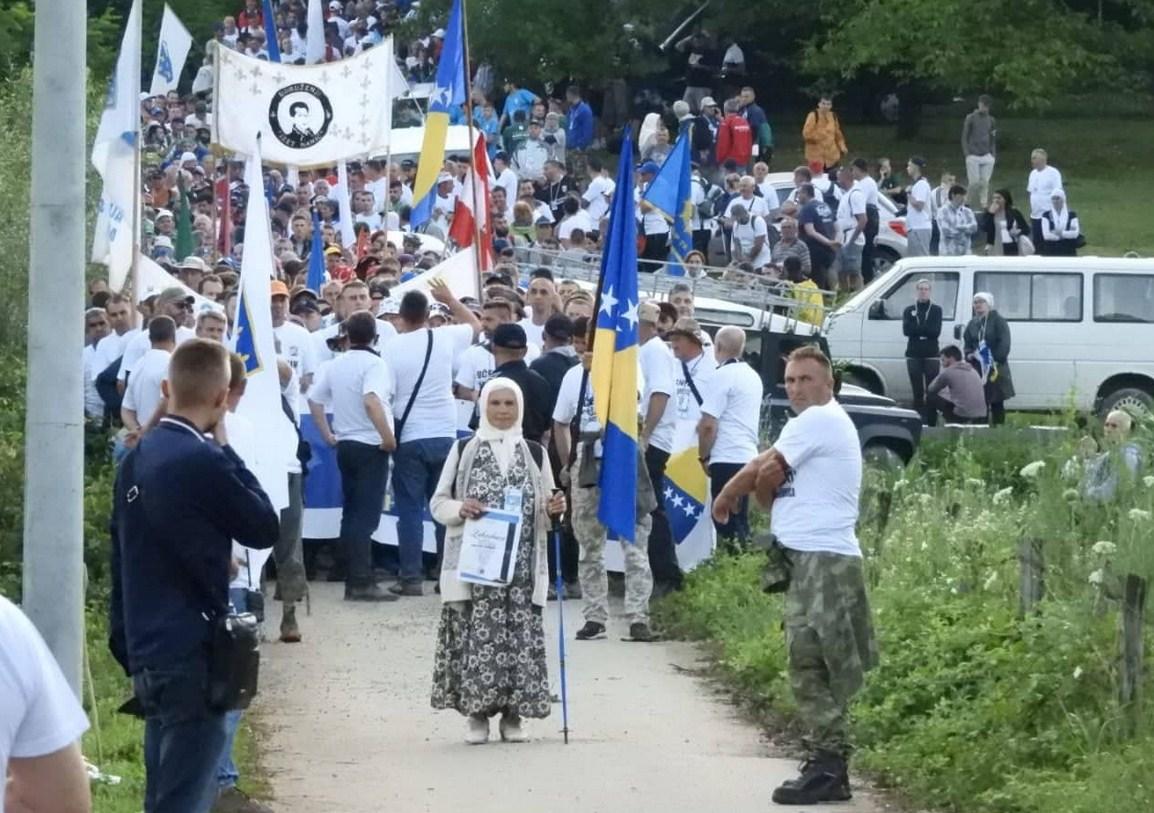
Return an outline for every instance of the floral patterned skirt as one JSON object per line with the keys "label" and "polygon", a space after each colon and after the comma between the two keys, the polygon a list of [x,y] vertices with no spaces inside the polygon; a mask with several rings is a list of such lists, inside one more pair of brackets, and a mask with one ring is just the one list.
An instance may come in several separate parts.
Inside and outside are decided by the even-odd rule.
{"label": "floral patterned skirt", "polygon": [[431,698],[433,709],[454,709],[466,716],[506,713],[529,718],[544,718],[550,714],[551,706],[542,615],[542,609],[532,604],[532,586],[517,578],[508,588],[493,588],[473,585],[472,601],[444,605],[439,627]]}

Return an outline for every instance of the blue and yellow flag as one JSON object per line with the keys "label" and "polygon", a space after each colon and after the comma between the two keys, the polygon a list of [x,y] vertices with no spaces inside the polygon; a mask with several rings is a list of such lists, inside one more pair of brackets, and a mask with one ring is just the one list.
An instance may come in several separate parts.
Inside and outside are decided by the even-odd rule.
{"label": "blue and yellow flag", "polygon": [[443,167],[447,131],[450,121],[450,109],[466,102],[467,86],[461,8],[461,0],[454,0],[451,10],[436,75],[435,89],[430,97],[421,151],[413,192],[414,203],[410,215],[411,228],[416,229],[430,219],[436,198],[436,180]]}
{"label": "blue and yellow flag", "polygon": [[275,16],[271,0],[262,0],[262,20],[266,37],[266,48],[270,62],[277,63],[281,62],[280,46]]}
{"label": "blue and yellow flag", "polygon": [[238,298],[237,305],[236,321],[234,329],[235,345],[235,352],[241,357],[244,362],[247,375],[251,376],[261,371],[263,367],[253,328],[253,319],[247,297],[243,291]]}
{"label": "blue and yellow flag", "polygon": [[642,197],[664,216],[670,224],[670,258],[666,272],[675,276],[685,276],[683,264],[684,258],[692,249],[692,237],[691,220],[693,213],[693,204],[691,198],[691,173],[690,136],[688,131],[677,140],[674,148]]}
{"label": "blue and yellow flag", "polygon": [[326,269],[322,236],[322,229],[318,213],[314,210],[312,217],[312,230],[306,286],[312,290],[319,296],[325,281]]}
{"label": "blue and yellow flag", "polygon": [[637,397],[638,352],[638,278],[635,210],[632,196],[633,178],[631,133],[627,130],[623,141],[607,238],[601,262],[599,301],[590,378],[596,415],[604,429],[598,517],[613,537],[635,542],[638,414]]}
{"label": "blue and yellow flag", "polygon": [[702,518],[708,498],[708,480],[700,463],[697,445],[695,441],[691,447],[684,448],[669,458],[665,474],[665,480],[659,498],[663,503],[675,543],[680,545],[694,532]]}

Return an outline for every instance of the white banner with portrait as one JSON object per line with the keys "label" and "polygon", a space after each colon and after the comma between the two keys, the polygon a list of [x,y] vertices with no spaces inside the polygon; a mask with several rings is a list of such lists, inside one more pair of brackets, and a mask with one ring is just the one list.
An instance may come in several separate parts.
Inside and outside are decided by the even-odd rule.
{"label": "white banner with portrait", "polygon": [[218,49],[215,80],[215,114],[213,118],[213,141],[225,150],[249,154],[256,136],[260,136],[261,152],[266,162],[298,167],[334,166],[340,160],[385,153],[389,139],[393,93],[389,80],[393,55],[392,39],[387,37],[383,43],[354,57],[337,62],[303,66],[272,63],[225,49]]}

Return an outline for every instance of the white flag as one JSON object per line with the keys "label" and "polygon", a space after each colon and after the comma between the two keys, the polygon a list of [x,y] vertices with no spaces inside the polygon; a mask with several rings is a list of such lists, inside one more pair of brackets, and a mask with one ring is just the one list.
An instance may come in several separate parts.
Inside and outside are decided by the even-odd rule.
{"label": "white flag", "polygon": [[132,230],[136,222],[135,211],[137,205],[138,189],[135,155],[139,139],[140,105],[140,0],[135,0],[131,8],[113,78],[92,150],[91,162],[104,181],[94,234],[91,261],[108,266],[110,287],[117,292],[123,288],[132,262],[135,240]]}
{"label": "white flag", "polygon": [[186,291],[194,300],[193,309],[197,316],[206,310],[224,314],[224,309],[220,304],[201,295],[183,283],[150,258],[142,254],[137,254],[139,290],[134,291],[134,302],[139,303],[150,296],[159,294],[168,288],[179,287]]}
{"label": "white flag", "polygon": [[386,152],[390,134],[388,125],[392,96],[388,88],[389,64],[394,56],[390,37],[381,45],[341,62],[302,66],[273,64],[224,49],[218,50],[216,109],[213,122],[215,143],[227,151],[247,153],[259,131],[265,161],[301,167],[333,166],[340,160]]}
{"label": "white flag", "polygon": [[288,459],[296,448],[295,432],[282,407],[276,348],[271,316],[271,282],[275,269],[269,227],[269,214],[266,200],[261,192],[264,186],[259,146],[254,150],[250,141],[245,181],[249,189],[240,280],[240,296],[232,342],[237,352],[246,357],[247,380],[246,389],[236,412],[247,418],[256,429],[254,440],[261,470],[253,470],[275,509],[280,510],[288,505]]}
{"label": "white flag", "polygon": [[306,37],[305,62],[310,65],[324,63],[326,48],[325,25],[321,0],[308,0],[306,20],[307,24]]}
{"label": "white flag", "polygon": [[470,246],[452,255],[434,267],[391,289],[390,295],[398,299],[411,290],[418,290],[431,297],[430,283],[435,279],[443,281],[457,298],[471,297],[475,299],[479,298],[475,250]]}
{"label": "white flag", "polygon": [[157,49],[157,59],[150,90],[151,95],[159,96],[177,88],[193,40],[191,35],[170,7],[166,4],[164,10]]}
{"label": "white flag", "polygon": [[338,164],[338,183],[336,193],[336,202],[339,212],[339,225],[342,245],[347,249],[351,249],[355,246],[356,240],[354,228],[354,216],[351,205],[351,197],[348,179],[346,162],[342,159]]}

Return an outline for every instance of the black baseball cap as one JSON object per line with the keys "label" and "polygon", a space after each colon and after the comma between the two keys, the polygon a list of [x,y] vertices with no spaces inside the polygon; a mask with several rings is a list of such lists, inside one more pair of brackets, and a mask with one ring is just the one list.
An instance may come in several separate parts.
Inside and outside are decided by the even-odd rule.
{"label": "black baseball cap", "polygon": [[573,321],[568,317],[562,314],[555,314],[548,318],[544,326],[544,333],[554,339],[561,341],[569,341],[573,338],[574,328]]}
{"label": "black baseball cap", "polygon": [[527,339],[525,331],[520,325],[512,323],[505,323],[500,325],[494,330],[492,338],[492,345],[499,348],[516,350],[527,348]]}

